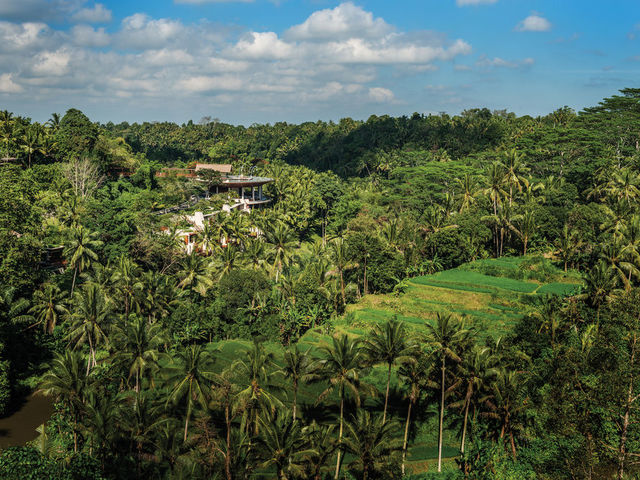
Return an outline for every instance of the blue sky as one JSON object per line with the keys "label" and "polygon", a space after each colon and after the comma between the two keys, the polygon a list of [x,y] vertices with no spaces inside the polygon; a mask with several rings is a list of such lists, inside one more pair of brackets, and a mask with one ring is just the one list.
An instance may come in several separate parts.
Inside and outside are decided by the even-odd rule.
{"label": "blue sky", "polygon": [[347,117],[366,119],[370,114],[457,113],[467,108],[484,107],[534,115],[546,114],[565,104],[579,110],[613,94],[620,88],[640,86],[640,2],[636,0],[552,0],[413,0],[409,1],[243,0],[101,0],[0,0],[0,107],[44,122],[50,115],[75,106],[98,121],[195,120],[207,115],[231,123],[332,120]]}

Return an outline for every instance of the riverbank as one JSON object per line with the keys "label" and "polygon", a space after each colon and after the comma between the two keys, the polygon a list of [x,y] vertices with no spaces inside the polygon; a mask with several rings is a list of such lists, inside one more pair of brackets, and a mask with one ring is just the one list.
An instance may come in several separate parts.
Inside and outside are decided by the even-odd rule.
{"label": "riverbank", "polygon": [[23,403],[10,415],[4,418],[0,418],[0,450],[12,446],[18,446],[23,445],[27,442],[33,440],[38,437],[37,427],[49,420],[54,410],[52,398],[39,394],[32,393],[24,399]]}

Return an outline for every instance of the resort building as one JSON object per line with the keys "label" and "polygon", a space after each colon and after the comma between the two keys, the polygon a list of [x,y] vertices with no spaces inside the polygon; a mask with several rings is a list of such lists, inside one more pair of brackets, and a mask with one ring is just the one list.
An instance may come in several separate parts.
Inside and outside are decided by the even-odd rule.
{"label": "resort building", "polygon": [[[205,199],[214,194],[228,194],[228,199],[220,211],[196,212],[192,215],[187,215],[183,218],[191,224],[191,228],[180,230],[176,233],[184,239],[185,249],[189,254],[194,249],[197,242],[198,234],[204,229],[204,225],[220,212],[228,212],[238,209],[244,212],[249,212],[253,209],[263,207],[270,203],[271,199],[265,196],[263,192],[263,186],[273,181],[272,178],[247,175],[232,175],[232,165],[226,164],[211,164],[197,163],[194,169],[168,169],[156,175],[161,176],[166,176],[170,174],[192,178],[199,181],[206,181],[206,179],[200,178],[198,172],[209,170],[220,173],[220,181],[216,184],[210,186]],[[222,239],[221,244],[224,248],[227,243],[227,239]],[[256,227],[254,234],[261,235]]]}

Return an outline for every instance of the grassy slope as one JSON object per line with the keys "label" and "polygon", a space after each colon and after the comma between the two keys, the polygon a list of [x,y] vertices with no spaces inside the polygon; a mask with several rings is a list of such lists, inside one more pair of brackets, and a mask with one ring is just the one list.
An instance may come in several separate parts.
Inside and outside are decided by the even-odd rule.
{"label": "grassy slope", "polygon": [[[456,269],[411,279],[404,294],[367,295],[356,304],[349,306],[347,314],[334,324],[334,333],[346,333],[356,337],[366,334],[373,324],[387,320],[395,315],[418,333],[424,333],[426,323],[433,320],[438,312],[458,314],[479,331],[480,336],[498,336],[508,332],[517,320],[533,309],[534,298],[547,294],[567,294],[578,288],[579,278],[574,275],[565,275],[555,268],[540,272],[535,265],[523,268],[521,258],[494,260],[481,260]],[[409,460],[417,472],[433,468],[433,459],[437,457],[437,406],[435,403],[421,413],[423,419],[414,433]],[[302,410],[318,417],[329,418],[336,415],[337,398],[333,394],[327,398],[326,407],[316,405],[315,401],[324,387],[320,384],[303,388],[299,395]],[[402,422],[406,413],[406,405],[399,386],[392,381],[392,390],[395,394],[390,403],[390,413]],[[238,351],[248,347],[248,342],[234,340],[220,343],[221,355],[228,363],[237,358]],[[303,348],[307,345],[314,354],[319,344],[330,340],[330,336],[316,329],[306,333],[300,341]],[[379,392],[383,392],[386,380],[385,367],[376,367],[365,373],[365,381],[375,385]],[[458,441],[454,432],[446,432],[444,454],[448,457],[456,457]],[[382,410],[382,397],[367,400],[367,405]],[[267,349],[275,354],[277,364],[282,362],[278,345],[268,345]],[[518,279],[507,277],[533,277],[546,280]],[[287,383],[283,383],[286,392]],[[480,271],[492,273],[488,275]]]}

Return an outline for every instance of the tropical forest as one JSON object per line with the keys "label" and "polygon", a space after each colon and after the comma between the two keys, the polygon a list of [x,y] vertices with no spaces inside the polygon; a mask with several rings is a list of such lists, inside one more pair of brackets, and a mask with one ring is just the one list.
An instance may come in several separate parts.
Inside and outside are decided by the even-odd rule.
{"label": "tropical forest", "polygon": [[[164,479],[365,480],[384,479],[431,480],[640,479],[640,88],[625,88],[578,112],[566,106],[538,117],[476,107],[457,114],[370,115],[369,119],[234,125],[209,116],[182,124],[168,122],[98,123],[76,108],[51,114],[46,124],[6,109],[0,112],[0,478],[67,480]],[[229,184],[259,180],[259,191]]]}

